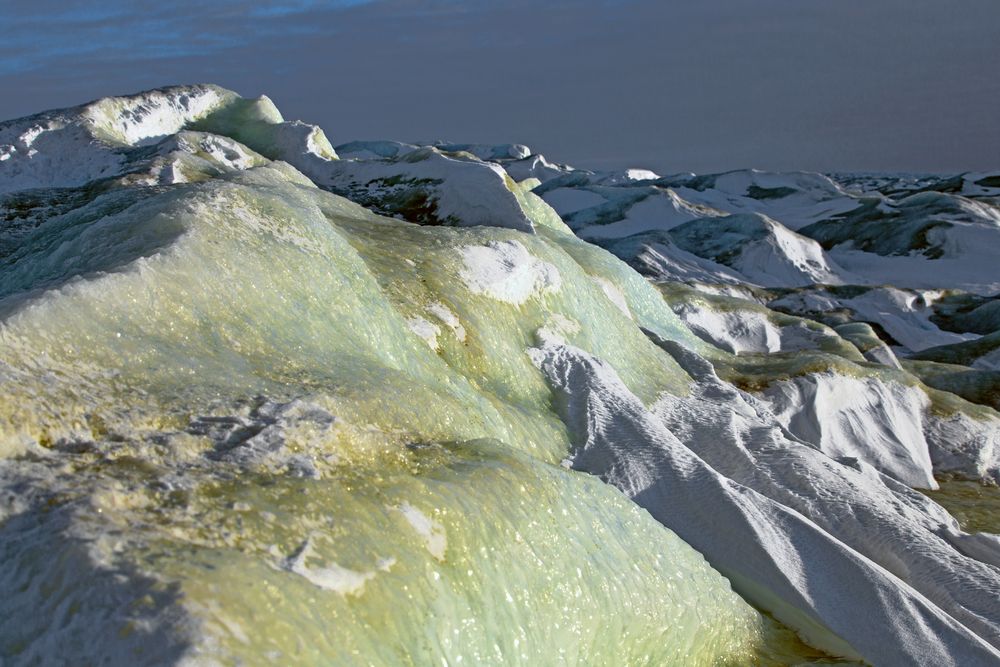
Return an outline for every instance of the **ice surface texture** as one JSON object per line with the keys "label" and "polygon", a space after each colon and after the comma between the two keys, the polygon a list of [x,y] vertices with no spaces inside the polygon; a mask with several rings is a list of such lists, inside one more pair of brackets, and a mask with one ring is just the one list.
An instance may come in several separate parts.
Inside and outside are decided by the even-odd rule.
{"label": "ice surface texture", "polygon": [[[189,86],[115,98],[0,124],[0,552],[0,656],[14,664],[74,659],[93,663],[458,664],[747,664],[774,660],[775,617],[809,643],[837,657],[879,664],[1000,664],[1000,538],[966,533],[944,510],[911,488],[935,488],[935,473],[994,480],[1000,469],[1000,415],[933,383],[946,357],[975,373],[990,373],[992,339],[973,347],[989,321],[992,273],[943,273],[892,288],[876,286],[881,262],[939,262],[946,269],[988,254],[991,175],[966,175],[946,203],[915,191],[929,182],[736,172],[709,177],[663,176],[642,170],[600,175],[549,162],[521,145],[350,143],[334,148],[317,126],[285,121],[267,97],[249,101],[215,86]],[[871,244],[841,248],[832,220],[865,229],[873,209],[908,228],[929,211],[944,218],[924,246],[877,234]]]}

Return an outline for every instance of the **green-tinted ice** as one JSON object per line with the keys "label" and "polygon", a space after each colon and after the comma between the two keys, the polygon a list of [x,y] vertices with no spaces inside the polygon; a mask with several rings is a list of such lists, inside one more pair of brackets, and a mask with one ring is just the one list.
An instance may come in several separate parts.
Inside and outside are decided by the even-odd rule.
{"label": "green-tinted ice", "polygon": [[[536,221],[537,235],[493,228],[428,228],[383,218],[321,190],[280,162],[201,183],[114,191],[32,230],[0,269],[0,371],[5,393],[0,408],[0,469],[5,489],[21,489],[1,505],[0,653],[27,659],[64,655],[156,663],[188,659],[211,664],[742,664],[760,643],[766,624],[694,550],[609,486],[557,465],[569,450],[547,386],[525,352],[544,329],[611,363],[636,394],[648,402],[664,391],[683,392],[690,378],[643,334],[641,327],[668,338],[693,340],[652,287],[610,255],[567,234],[531,194],[518,194]],[[477,253],[522,249],[531,260],[508,275],[526,295],[516,303],[470,287]],[[533,285],[536,268],[550,281]],[[10,615],[30,607],[30,618]]]}

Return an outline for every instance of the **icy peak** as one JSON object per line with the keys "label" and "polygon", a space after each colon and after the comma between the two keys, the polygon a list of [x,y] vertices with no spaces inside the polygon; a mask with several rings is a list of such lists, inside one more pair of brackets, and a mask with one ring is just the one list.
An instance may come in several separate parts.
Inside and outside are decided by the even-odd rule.
{"label": "icy peak", "polygon": [[144,156],[141,149],[189,129],[206,131],[234,139],[267,158],[285,160],[307,173],[315,173],[321,165],[338,157],[320,128],[300,122],[285,122],[274,103],[266,95],[249,101],[234,92],[209,83],[160,88],[132,95],[104,98],[78,106],[50,111],[0,123],[0,194],[26,189],[79,186],[92,181],[133,172]]}
{"label": "icy peak", "polygon": [[[79,111],[80,122],[90,128],[94,137],[113,145],[135,146],[154,142],[159,139],[176,133],[220,107],[230,103],[239,97],[236,93],[211,84],[165,87],[129,96],[103,98],[85,105]],[[67,119],[74,123],[73,113],[66,113]]]}

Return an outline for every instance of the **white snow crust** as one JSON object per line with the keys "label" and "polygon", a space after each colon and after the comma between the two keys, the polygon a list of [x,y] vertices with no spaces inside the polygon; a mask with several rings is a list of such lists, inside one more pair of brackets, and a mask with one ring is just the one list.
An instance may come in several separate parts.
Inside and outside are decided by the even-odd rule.
{"label": "white snow crust", "polygon": [[799,440],[811,444],[832,458],[852,457],[861,460],[910,487],[936,489],[937,484],[934,479],[930,454],[923,430],[923,416],[930,404],[927,395],[917,387],[884,382],[874,378],[857,379],[830,373],[820,373],[777,382],[762,395],[780,424]]}
{"label": "white snow crust", "polygon": [[[573,467],[596,474],[625,493],[701,551],[749,599],[801,633],[809,641],[832,652],[878,664],[992,664],[999,660],[1000,626],[996,620],[1000,600],[994,595],[1000,574],[992,565],[962,551],[966,539],[952,519],[928,500],[855,458],[836,462],[769,421],[766,407],[717,380],[709,364],[674,343],[662,342],[697,381],[690,398],[665,398],[648,410],[623,384],[613,369],[579,349],[550,341],[528,352],[557,392],[574,442]],[[990,542],[978,555],[994,562],[999,554]]]}
{"label": "white snow crust", "polygon": [[399,160],[341,160],[330,164],[320,173],[307,173],[319,184],[339,191],[354,192],[363,197],[366,190],[376,191],[385,184],[391,183],[420,190],[435,205],[435,214],[438,220],[461,226],[496,226],[531,232],[535,228],[508,184],[510,178],[500,165],[446,155],[433,148],[425,148],[407,153]]}
{"label": "white snow crust", "polygon": [[472,292],[486,295],[494,299],[516,305],[522,304],[529,299],[545,292],[558,290],[561,285],[561,277],[556,266],[533,257],[519,241],[495,241],[483,246],[467,246],[461,249],[464,266],[461,276],[467,286]]}

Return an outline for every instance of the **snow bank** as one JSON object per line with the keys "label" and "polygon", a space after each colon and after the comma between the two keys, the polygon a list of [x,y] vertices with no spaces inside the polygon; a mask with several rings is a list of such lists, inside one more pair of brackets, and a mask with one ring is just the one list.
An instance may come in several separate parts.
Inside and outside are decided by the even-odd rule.
{"label": "snow bank", "polygon": [[698,337],[721,349],[734,354],[749,353],[769,353],[816,349],[821,349],[824,339],[829,339],[833,334],[829,331],[825,331],[819,326],[812,326],[803,321],[782,326],[774,322],[772,317],[761,310],[749,308],[739,310],[715,308],[695,298],[689,301],[678,303],[674,306],[674,311]]}
{"label": "snow bank", "polygon": [[801,633],[810,642],[833,653],[879,664],[991,664],[999,660],[1000,628],[995,620],[1000,606],[1000,575],[994,568],[961,553],[947,538],[961,538],[955,522],[940,525],[948,515],[928,501],[857,461],[838,463],[816,450],[788,438],[735,391],[712,378],[710,366],[679,346],[664,343],[699,383],[692,399],[669,398],[648,410],[623,385],[612,368],[578,349],[550,342],[528,352],[551,383],[574,443],[572,466],[595,474],[617,487],[694,546],[749,599]]}
{"label": "snow bank", "polygon": [[436,149],[423,148],[395,160],[350,161],[342,160],[331,164],[320,173],[311,175],[318,184],[382,212],[423,224],[450,224],[460,226],[493,226],[533,232],[534,224],[522,207],[510,186],[516,187],[501,166],[491,163],[443,154]]}
{"label": "snow bank", "polygon": [[749,282],[766,287],[790,287],[815,284],[843,284],[848,274],[827,257],[821,246],[815,241],[795,233],[774,220],[761,215],[751,214],[695,220],[672,229],[670,236],[678,246],[695,254],[732,267]]}
{"label": "snow bank", "polygon": [[936,489],[928,445],[923,433],[923,416],[930,403],[927,395],[918,387],[871,378],[852,378],[830,373],[803,376],[775,383],[764,392],[763,396],[780,424],[798,439],[812,445],[832,458],[851,457],[859,459],[911,487]]}

